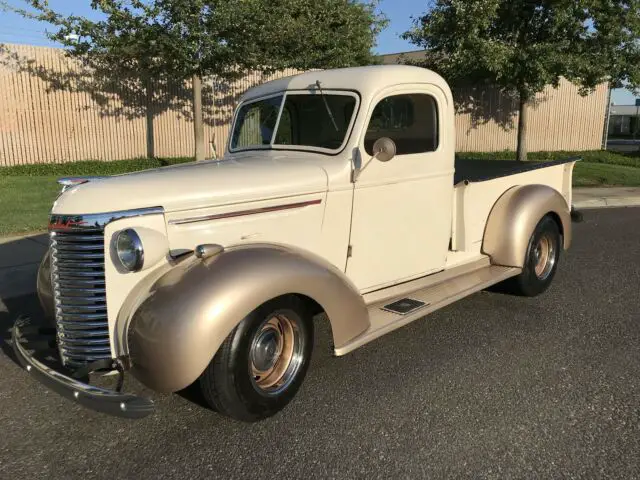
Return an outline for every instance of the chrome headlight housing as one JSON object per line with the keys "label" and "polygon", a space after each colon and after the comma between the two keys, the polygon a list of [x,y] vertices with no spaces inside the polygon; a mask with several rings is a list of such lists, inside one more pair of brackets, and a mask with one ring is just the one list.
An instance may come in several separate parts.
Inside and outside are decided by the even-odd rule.
{"label": "chrome headlight housing", "polygon": [[117,258],[124,269],[131,272],[136,272],[141,270],[144,264],[144,249],[139,235],[132,229],[126,229],[118,233],[115,244],[116,248]]}

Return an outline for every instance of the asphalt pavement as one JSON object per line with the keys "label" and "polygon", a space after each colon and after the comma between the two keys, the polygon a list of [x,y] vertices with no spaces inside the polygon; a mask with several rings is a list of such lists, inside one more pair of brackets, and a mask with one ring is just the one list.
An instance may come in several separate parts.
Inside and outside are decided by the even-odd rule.
{"label": "asphalt pavement", "polygon": [[[489,292],[478,293],[378,340],[341,359],[330,356],[328,324],[319,321],[313,362],[303,387],[289,407],[275,417],[256,424],[244,424],[223,417],[205,407],[194,389],[174,395],[154,395],[129,378],[126,389],[151,395],[157,402],[158,412],[138,422],[118,419],[85,410],[34,382],[13,360],[5,337],[0,355],[0,479],[55,478],[393,478],[452,477],[521,478],[594,477],[639,478],[640,472],[640,207],[584,211],[584,223],[574,225],[574,246],[561,260],[559,272],[549,292],[531,300]],[[0,303],[0,325],[4,338],[17,314],[39,315],[33,294]]]}

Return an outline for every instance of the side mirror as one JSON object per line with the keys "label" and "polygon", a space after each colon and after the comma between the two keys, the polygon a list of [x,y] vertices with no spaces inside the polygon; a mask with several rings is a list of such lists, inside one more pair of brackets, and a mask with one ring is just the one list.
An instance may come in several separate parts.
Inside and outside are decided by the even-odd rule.
{"label": "side mirror", "polygon": [[387,162],[391,160],[396,154],[396,147],[395,142],[391,139],[387,137],[382,137],[374,142],[373,149],[374,157],[383,162]]}

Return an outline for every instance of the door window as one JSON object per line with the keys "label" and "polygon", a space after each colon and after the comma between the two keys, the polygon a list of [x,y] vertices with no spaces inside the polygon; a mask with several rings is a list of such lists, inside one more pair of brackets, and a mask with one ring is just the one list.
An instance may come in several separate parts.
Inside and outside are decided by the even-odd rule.
{"label": "door window", "polygon": [[372,114],[365,136],[365,150],[369,155],[373,155],[373,143],[381,137],[389,137],[396,143],[396,155],[423,153],[435,151],[438,147],[439,142],[438,133],[438,110],[435,98],[426,94],[401,94],[387,97],[380,101],[376,106]]}

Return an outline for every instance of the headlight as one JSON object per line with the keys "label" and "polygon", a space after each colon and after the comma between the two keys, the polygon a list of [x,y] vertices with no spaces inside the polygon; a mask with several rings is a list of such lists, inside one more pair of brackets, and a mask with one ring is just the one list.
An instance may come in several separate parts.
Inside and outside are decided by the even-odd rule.
{"label": "headlight", "polygon": [[142,269],[144,261],[144,253],[141,240],[138,234],[132,229],[127,229],[120,232],[116,239],[116,246],[117,256],[122,266],[127,270],[132,272],[136,272]]}

